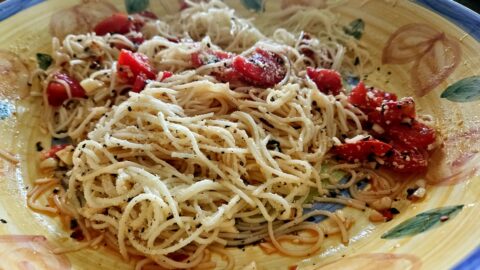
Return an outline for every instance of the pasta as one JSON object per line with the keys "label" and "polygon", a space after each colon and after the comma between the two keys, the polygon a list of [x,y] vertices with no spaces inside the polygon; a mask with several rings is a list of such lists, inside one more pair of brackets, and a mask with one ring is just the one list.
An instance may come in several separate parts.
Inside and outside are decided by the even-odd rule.
{"label": "pasta", "polygon": [[[68,36],[62,41],[54,38],[52,44],[54,64],[47,69],[34,72],[31,80],[42,92],[48,131],[54,138],[71,140],[71,144],[44,156],[43,170],[51,172],[51,177],[37,180],[28,195],[28,204],[34,210],[58,216],[73,230],[72,237],[85,241],[72,249],[60,249],[56,252],[69,252],[83,248],[103,244],[119,252],[125,260],[134,260],[138,270],[155,264],[167,269],[214,268],[213,254],[223,257],[225,269],[234,269],[234,261],[222,247],[237,247],[258,243],[268,253],[277,252],[289,256],[309,256],[320,250],[325,235],[339,234],[342,242],[348,243],[348,229],[354,222],[342,213],[307,208],[314,202],[337,203],[364,210],[371,204],[378,210],[391,207],[391,199],[399,197],[410,182],[401,183],[358,162],[340,163],[332,157],[331,148],[347,138],[364,138],[370,134],[361,124],[368,118],[343,92],[336,95],[322,93],[305,71],[309,65],[339,70],[347,74],[362,74],[368,67],[368,53],[335,24],[336,17],[328,10],[308,10],[297,7],[273,14],[265,14],[267,20],[280,22],[275,27],[237,17],[232,10],[219,1],[193,3],[178,16],[165,16],[162,20],[146,19],[140,33],[146,40],[136,44],[139,32],[99,35],[92,33]],[[273,66],[282,65],[282,69],[268,74],[274,77],[284,69],[284,75],[272,86],[245,85],[245,81],[227,80],[223,77],[234,63],[233,54],[248,58],[251,54],[275,58]],[[120,48],[135,51],[147,57],[157,71],[156,80],[146,80],[143,91],[132,91],[136,86],[121,78],[125,72],[119,60]],[[62,106],[52,106],[51,85],[66,91]],[[325,216],[335,223],[333,227],[308,221],[315,216]],[[210,58],[195,66],[192,55],[206,52]],[[60,76],[61,71],[79,80],[79,86]],[[347,189],[353,198],[331,194]],[[36,202],[43,194],[47,194],[48,206]],[[361,188],[357,184],[366,179],[371,187]],[[78,96],[77,91],[80,86],[85,90],[85,96]],[[360,58],[361,65],[354,65],[354,58]]]}

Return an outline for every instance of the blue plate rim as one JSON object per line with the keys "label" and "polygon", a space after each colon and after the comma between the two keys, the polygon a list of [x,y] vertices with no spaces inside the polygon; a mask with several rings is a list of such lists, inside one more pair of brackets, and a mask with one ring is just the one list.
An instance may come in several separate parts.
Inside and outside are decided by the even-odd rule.
{"label": "blue plate rim", "polygon": [[480,41],[480,15],[474,11],[452,0],[410,0],[413,2],[432,11],[441,16],[447,19],[462,29],[478,41]]}

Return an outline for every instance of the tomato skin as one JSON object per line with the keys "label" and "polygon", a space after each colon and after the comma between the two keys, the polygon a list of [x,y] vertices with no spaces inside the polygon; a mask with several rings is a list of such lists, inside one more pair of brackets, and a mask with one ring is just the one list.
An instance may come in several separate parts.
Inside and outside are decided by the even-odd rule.
{"label": "tomato skin", "polygon": [[97,35],[102,36],[111,33],[125,34],[131,31],[133,27],[133,20],[129,19],[128,15],[121,13],[116,13],[111,16],[106,18],[100,22],[94,27],[94,31]]}
{"label": "tomato skin", "polygon": [[240,74],[242,80],[254,86],[268,88],[266,87],[271,87],[278,83],[285,77],[287,72],[283,62],[283,59],[275,53],[264,50],[258,47],[252,54],[247,57],[241,56],[237,56],[233,58],[232,65],[233,69]]}
{"label": "tomato skin", "polygon": [[340,158],[351,162],[355,162],[367,160],[371,154],[381,157],[388,153],[392,149],[391,145],[375,139],[369,139],[367,140],[362,140],[355,143],[347,143],[340,145],[334,146],[333,151]]}
{"label": "tomato skin", "polygon": [[133,84],[138,76],[143,73],[146,77],[148,79],[154,80],[156,77],[156,71],[152,66],[147,56],[141,53],[135,53],[128,50],[122,49],[119,56],[117,66],[118,64],[117,70],[118,76],[123,79],[132,84]]}
{"label": "tomato skin", "polygon": [[316,85],[319,90],[323,93],[330,95],[337,95],[342,91],[342,86],[341,75],[337,71],[328,69],[315,69],[307,66],[307,75]]}
{"label": "tomato skin", "polygon": [[434,143],[436,139],[436,135],[434,129],[424,124],[417,121],[413,121],[412,125],[407,125],[403,124],[395,125],[387,129],[387,134],[389,138],[395,142],[403,144],[410,147],[415,148],[427,150],[428,146]]}
{"label": "tomato skin", "polygon": [[86,97],[86,92],[77,80],[64,73],[57,73],[54,77],[55,81],[49,83],[47,87],[47,92],[48,102],[50,106],[56,107],[60,106],[65,101],[69,98],[67,91],[64,86],[64,85],[56,81],[62,81],[69,85],[72,97],[77,98],[82,98]]}
{"label": "tomato skin", "polygon": [[57,151],[58,153],[61,149],[62,150],[68,146],[70,145],[68,144],[62,144],[60,145],[55,145],[51,147],[48,151],[43,153],[42,156],[42,158],[43,160],[49,158],[55,158]]}

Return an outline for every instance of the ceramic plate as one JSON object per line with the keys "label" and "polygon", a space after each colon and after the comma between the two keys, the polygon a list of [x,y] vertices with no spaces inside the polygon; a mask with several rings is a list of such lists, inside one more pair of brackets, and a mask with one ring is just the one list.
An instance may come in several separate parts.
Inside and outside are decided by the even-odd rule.
{"label": "ceramic plate", "polygon": [[[300,269],[403,269],[474,269],[480,265],[479,254],[474,252],[480,243],[480,202],[480,181],[477,170],[480,166],[480,46],[478,41],[480,28],[478,15],[450,1],[396,1],[392,0],[362,1],[350,0],[334,8],[347,32],[358,38],[370,51],[375,68],[365,81],[401,95],[414,96],[422,113],[434,116],[443,141],[443,149],[436,154],[425,180],[429,183],[426,199],[406,207],[391,221],[375,225],[360,217],[351,231],[351,240],[347,246],[334,239],[329,239],[319,253],[313,257],[299,259],[265,254],[256,246],[229,250],[234,255],[236,268],[240,269],[254,261],[258,269],[286,269],[295,265]],[[65,255],[53,255],[51,251],[55,247],[77,245],[61,227],[57,219],[32,212],[26,207],[26,193],[37,175],[36,160],[36,143],[40,141],[47,147],[51,140],[43,134],[38,124],[42,119],[39,103],[28,98],[23,76],[25,67],[34,63],[35,52],[50,52],[49,20],[54,12],[76,5],[77,1],[49,0],[24,11],[0,23],[0,151],[13,159],[0,159],[0,269],[14,269],[13,264],[19,269],[134,269],[131,265],[105,249],[86,249]],[[310,1],[289,0],[275,1],[249,0],[232,1],[227,2],[245,17],[262,16],[262,12],[280,9],[293,4],[311,5],[315,9],[333,1],[316,0]],[[147,7],[160,14],[178,12],[181,1],[165,0],[161,1],[139,1],[113,2],[121,10],[141,10]],[[423,49],[407,50],[401,46],[407,38],[430,45]]]}

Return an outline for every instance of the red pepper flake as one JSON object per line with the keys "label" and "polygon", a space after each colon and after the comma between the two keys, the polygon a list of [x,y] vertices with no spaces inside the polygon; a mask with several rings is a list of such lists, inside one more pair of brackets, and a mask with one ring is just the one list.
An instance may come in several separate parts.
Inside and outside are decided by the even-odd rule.
{"label": "red pepper flake", "polygon": [[68,146],[70,145],[68,144],[62,144],[60,145],[56,145],[51,147],[51,149],[46,152],[45,151],[42,155],[42,160],[49,158],[55,158],[57,151],[58,153],[61,149],[62,150]]}
{"label": "red pepper flake", "polygon": [[84,236],[81,230],[76,230],[72,232],[70,236],[71,238],[76,240],[81,241],[84,239]]}
{"label": "red pepper flake", "polygon": [[449,218],[449,216],[444,215],[440,217],[440,221],[443,222],[447,221]]}
{"label": "red pepper flake", "polygon": [[288,270],[297,270],[297,265],[292,265],[288,267]]}
{"label": "red pepper flake", "polygon": [[380,212],[385,218],[387,222],[393,219],[393,214],[390,209],[383,209],[385,210],[381,210]]}

